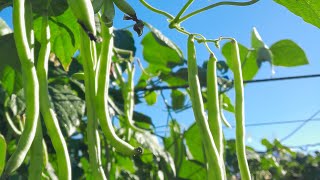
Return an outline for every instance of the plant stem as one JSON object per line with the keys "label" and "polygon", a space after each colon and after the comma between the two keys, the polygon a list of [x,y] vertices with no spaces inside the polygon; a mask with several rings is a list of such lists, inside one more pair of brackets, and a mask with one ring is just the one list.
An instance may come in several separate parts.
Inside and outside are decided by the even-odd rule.
{"label": "plant stem", "polygon": [[155,8],[149,4],[144,0],[140,0],[140,1],[145,7],[154,12],[165,16],[170,20],[175,18],[170,14],[166,12]]}
{"label": "plant stem", "polygon": [[182,15],[187,9],[194,1],[195,0],[188,0],[188,1],[182,8],[174,19],[170,22],[169,27],[172,28],[176,27],[180,24],[178,23],[177,23]]}
{"label": "plant stem", "polygon": [[237,6],[246,6],[251,5],[259,1],[260,0],[249,0],[251,1],[243,2],[238,2],[228,1],[224,1],[212,4],[203,8],[199,9],[188,14],[184,16],[176,22],[178,23],[178,24],[182,22],[195,15],[210,9],[220,6],[224,5]]}

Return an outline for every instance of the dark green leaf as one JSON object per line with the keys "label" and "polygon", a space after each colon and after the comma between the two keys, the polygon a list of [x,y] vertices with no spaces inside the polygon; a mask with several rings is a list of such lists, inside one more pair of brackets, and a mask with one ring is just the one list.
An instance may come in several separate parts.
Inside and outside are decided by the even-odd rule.
{"label": "dark green leaf", "polygon": [[152,105],[154,105],[157,101],[157,93],[154,91],[149,92],[151,91],[149,91],[145,93],[145,99],[147,104],[151,106]]}
{"label": "dark green leaf", "polygon": [[[68,4],[66,0],[52,0],[54,1],[50,1],[50,6],[49,4],[48,12],[49,16],[58,16],[64,13],[68,8]],[[33,13],[40,14],[38,15],[42,15],[45,10],[46,12],[46,6],[44,5],[45,1],[41,0],[30,0],[32,4]]]}
{"label": "dark green leaf", "polygon": [[21,66],[17,52],[13,35],[13,33],[12,33],[1,36],[0,37],[0,52],[1,56],[0,61],[1,66],[0,67],[0,73],[6,66],[6,65],[10,66],[17,71],[21,72]]}
{"label": "dark green leaf", "polygon": [[65,85],[55,84],[51,84],[49,87],[49,91],[55,112],[57,113],[57,118],[59,119],[60,127],[61,125],[63,131],[69,136],[73,134],[78,126],[80,125],[80,122],[83,116],[85,111],[85,107],[84,100],[80,99],[70,87]]}
{"label": "dark green leaf", "polygon": [[12,0],[0,0],[0,11],[7,7],[12,6]]}
{"label": "dark green leaf", "polygon": [[277,66],[281,66],[290,67],[304,65],[309,64],[308,60],[303,50],[296,43],[292,41],[287,39],[288,40],[282,40],[277,42],[271,46],[270,50],[272,51],[273,57],[273,64]]}
{"label": "dark green leaf", "polygon": [[320,28],[320,1],[316,0],[273,0],[276,2],[284,6],[290,11],[296,15],[301,17],[302,19],[308,23],[312,24],[317,27]]}
{"label": "dark green leaf", "polygon": [[[125,50],[133,52],[132,53],[133,58],[135,56],[136,48],[134,45],[134,41],[133,36],[131,32],[127,30],[115,30],[114,33],[115,36],[114,41],[114,45],[116,48]],[[122,54],[120,55],[124,58],[128,58],[128,56],[124,54]]]}
{"label": "dark green leaf", "polygon": [[178,90],[172,90],[171,93],[171,99],[172,109],[174,110],[178,110],[183,108],[185,103],[185,100],[186,98],[184,93]]}
{"label": "dark green leaf", "polygon": [[148,116],[142,113],[135,111],[134,111],[133,115],[133,119],[136,123],[140,123],[149,124],[149,125],[154,126],[152,122],[152,119]]}

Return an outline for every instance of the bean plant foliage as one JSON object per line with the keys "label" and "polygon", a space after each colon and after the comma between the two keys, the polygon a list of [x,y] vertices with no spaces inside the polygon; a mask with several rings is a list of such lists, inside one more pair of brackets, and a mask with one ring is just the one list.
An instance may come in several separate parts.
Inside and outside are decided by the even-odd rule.
{"label": "bean plant foliage", "polygon": [[[94,168],[93,156],[90,148],[93,144],[98,151],[97,161],[103,172],[103,176],[108,179],[210,179],[210,157],[206,151],[202,133],[196,123],[183,130],[177,119],[170,116],[171,112],[182,113],[192,106],[188,81],[188,62],[190,58],[185,56],[183,47],[179,47],[152,24],[144,20],[143,36],[136,38],[132,33],[141,32],[141,20],[127,12],[126,18],[135,21],[134,31],[130,29],[114,29],[112,33],[111,57],[110,76],[107,82],[108,92],[105,98],[107,118],[118,137],[134,147],[143,147],[143,154],[127,155],[119,151],[101,125],[101,114],[97,111],[97,123],[93,132],[89,131],[90,123],[90,108],[88,104],[88,92],[86,64],[86,55],[83,50],[83,26],[70,7],[70,2],[66,0],[53,1],[33,0],[26,0],[26,4],[31,4],[31,27],[26,27],[33,30],[35,38],[31,48],[34,53],[34,66],[37,66],[43,44],[44,18],[47,17],[47,23],[50,28],[50,37],[47,41],[52,45],[48,57],[47,88],[49,104],[58,121],[58,126],[66,143],[68,155],[71,165],[72,179],[97,179],[98,173]],[[17,169],[12,172],[6,172],[6,164],[18,147],[18,141],[24,130],[28,114],[24,88],[26,79],[23,75],[25,67],[20,63],[20,57],[13,30],[0,17],[0,176],[4,179],[23,179],[33,177],[32,162],[35,157],[40,157],[40,178],[45,179],[65,179],[59,174],[61,163],[53,138],[50,134],[50,127],[45,124],[43,111],[39,117],[40,135],[38,129],[30,149]],[[318,152],[307,154],[297,152],[283,145],[277,140],[271,142],[264,138],[261,142],[266,149],[263,153],[247,146],[245,152],[252,179],[317,179],[320,175],[320,156]],[[257,29],[252,28],[250,47],[238,43],[243,81],[253,80],[263,63],[268,63],[272,66],[294,67],[308,64],[308,60],[302,48],[290,39],[283,39],[267,45],[261,37]],[[233,41],[222,44],[220,49],[224,59],[217,61],[217,87],[219,92],[221,113],[225,110],[236,114],[237,105],[224,93],[234,89],[233,74],[236,70],[233,53]],[[156,101],[164,96],[165,86],[170,94],[164,104],[169,116],[168,126],[169,132],[164,135],[158,135],[152,117],[135,110],[134,105],[146,103],[150,109],[155,107]],[[320,27],[319,15],[320,7],[319,2],[310,3],[295,0],[289,1],[274,0],[313,25]],[[224,162],[226,179],[240,179],[241,175],[237,158],[236,139],[223,140],[222,146],[224,152],[221,156]],[[94,4],[107,0],[92,0],[93,8],[99,7],[95,17],[96,36],[104,38],[107,27],[101,17],[108,8]],[[208,108],[207,79],[208,60],[204,64],[196,66],[201,87],[204,108]],[[20,0],[0,0],[0,11],[12,6]],[[95,46],[94,57],[104,51],[103,38],[102,43],[91,41]],[[171,17],[170,25],[184,34],[192,34],[177,26],[173,22],[180,23],[178,18]],[[40,154],[35,156],[36,137],[40,137]],[[195,34],[195,41],[203,44],[211,42]],[[139,61],[136,56],[137,50],[142,51],[143,58]],[[91,140],[92,133],[97,135],[97,143]],[[151,6],[144,1],[140,0],[152,13]],[[214,40],[218,47],[223,38]],[[132,88],[130,88],[130,77],[134,79]],[[170,19],[170,13],[160,13]],[[256,0],[247,5],[259,2]],[[141,49],[135,46],[140,43]],[[101,67],[93,70],[101,71]],[[310,11],[315,8],[319,11]]]}

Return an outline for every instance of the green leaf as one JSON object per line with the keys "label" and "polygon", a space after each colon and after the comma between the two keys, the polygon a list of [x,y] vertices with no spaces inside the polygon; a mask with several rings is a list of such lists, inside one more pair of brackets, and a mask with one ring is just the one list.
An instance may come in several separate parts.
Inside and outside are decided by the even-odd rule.
{"label": "green leaf", "polygon": [[10,6],[12,6],[12,0],[0,0],[0,11],[4,9],[5,8],[6,8]]}
{"label": "green leaf", "polygon": [[74,91],[68,86],[63,85],[59,84],[51,84],[49,87],[49,91],[52,102],[56,113],[57,113],[57,117],[59,120],[60,125],[64,131],[68,136],[72,135],[80,124],[81,118],[83,117],[85,110],[85,105],[84,100],[80,99]]}
{"label": "green leaf", "polygon": [[[150,129],[151,126],[154,127],[154,124],[152,123],[152,119],[148,116],[142,113],[135,111],[134,110],[133,116],[133,120],[134,120],[136,125],[139,127],[143,128],[144,129]],[[144,125],[143,126],[143,127],[140,126]]]}
{"label": "green leaf", "polygon": [[223,100],[223,104],[222,105],[223,109],[233,113],[235,112],[235,109],[232,103],[230,98],[224,93],[222,95]]}
{"label": "green leaf", "polygon": [[149,24],[146,24],[147,26],[151,31],[156,41],[160,44],[164,46],[166,46],[176,51],[176,53],[180,56],[178,57],[183,58],[183,54],[180,48],[168,38],[162,34],[159,30],[153,27]]}
{"label": "green leaf", "polygon": [[284,6],[290,11],[296,15],[301,17],[304,21],[313,25],[319,28],[320,28],[320,1],[316,0],[273,0],[276,2]]}
{"label": "green leaf", "polygon": [[12,30],[11,29],[7,24],[1,17],[0,20],[0,36],[6,35],[7,34],[12,33]]}
{"label": "green leaf", "polygon": [[6,155],[7,145],[4,137],[0,134],[0,177],[4,169],[6,160]]}
{"label": "green leaf", "polygon": [[254,27],[251,34],[251,47],[255,49],[258,49],[265,46],[265,45],[260,35],[255,27]]}
{"label": "green leaf", "polygon": [[277,66],[281,66],[290,67],[304,65],[309,64],[308,60],[302,48],[300,47],[294,42],[290,40],[286,39],[287,40],[282,40],[277,42],[271,46],[270,50],[272,51],[273,57],[273,64]]}
{"label": "green leaf", "polygon": [[186,98],[184,93],[178,90],[172,90],[171,93],[171,102],[173,110],[178,110],[183,108],[185,103],[185,100]]}
{"label": "green leaf", "polygon": [[[114,33],[115,37],[114,38],[114,46],[117,48],[130,51],[132,52],[132,56],[134,57],[135,56],[136,48],[134,45],[134,41],[133,36],[131,32],[127,30],[115,30]],[[128,58],[128,56],[120,55],[124,58]]]}
{"label": "green leaf", "polygon": [[203,164],[199,163],[196,161],[188,160],[184,160],[181,166],[181,170],[179,173],[179,177],[182,178],[196,180],[202,180],[207,179],[207,172],[205,167]]}
{"label": "green leaf", "polygon": [[17,52],[17,51],[13,35],[13,33],[12,33],[1,36],[0,37],[0,52],[1,56],[0,61],[1,66],[0,67],[0,72],[4,70],[2,69],[7,66],[6,65],[10,66],[17,71],[21,72],[21,66]]}
{"label": "green leaf", "polygon": [[[49,4],[48,12],[49,16],[58,16],[64,13],[68,8],[68,4],[66,0],[53,0],[55,1],[50,1],[50,6]],[[34,14],[35,13],[41,15],[45,10],[46,12],[46,7],[44,5],[44,1],[42,0],[30,0],[32,4],[32,9]]]}
{"label": "green leaf", "polygon": [[[242,71],[243,79],[245,80],[249,80],[253,79],[256,74],[257,74],[259,67],[258,67],[256,59],[257,59],[257,55],[256,51],[250,51],[244,46],[240,44],[238,44],[239,48],[240,57],[242,65]],[[231,51],[232,51],[230,42],[227,42],[222,48],[222,53],[226,59],[229,67],[233,72],[233,63],[231,59]]]}
{"label": "green leaf", "polygon": [[13,92],[15,83],[15,73],[14,68],[13,70],[10,66],[6,66],[1,72],[0,70],[0,82],[2,83],[3,87],[10,96]]}
{"label": "green leaf", "polygon": [[204,157],[203,146],[202,141],[201,134],[197,125],[194,122],[185,133],[185,135],[186,143],[190,152],[194,159],[200,162],[204,162]]}
{"label": "green leaf", "polygon": [[149,106],[154,105],[157,101],[157,93],[154,91],[149,92],[151,91],[147,91],[145,94],[145,98],[146,102]]}
{"label": "green leaf", "polygon": [[159,31],[154,29],[150,29],[153,30],[147,34],[140,43],[143,45],[143,56],[146,61],[151,64],[156,65],[159,70],[166,72],[170,72],[172,68],[178,65],[182,65],[183,63],[183,59],[182,54],[180,49]]}
{"label": "green leaf", "polygon": [[[70,9],[69,9],[62,14],[58,16],[49,18],[49,23],[51,36],[50,40],[51,44],[51,51],[55,53],[55,54],[59,59],[64,69],[68,70],[70,64],[75,53],[78,49],[79,45],[79,26],[76,19],[73,15]],[[34,24],[35,36],[40,43],[41,37],[42,18],[38,18],[34,20]]]}

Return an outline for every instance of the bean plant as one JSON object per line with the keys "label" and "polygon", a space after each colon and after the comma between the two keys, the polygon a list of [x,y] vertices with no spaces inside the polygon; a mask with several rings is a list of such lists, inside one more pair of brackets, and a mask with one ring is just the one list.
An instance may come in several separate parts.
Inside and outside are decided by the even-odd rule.
{"label": "bean plant", "polygon": [[[140,100],[135,97],[139,91],[139,84],[135,86],[136,65],[138,62],[142,75],[140,80],[149,75],[151,70],[143,68],[140,62],[134,58],[134,52],[116,47],[117,30],[113,27],[116,7],[124,13],[124,19],[134,23],[133,30],[141,37],[146,26],[156,35],[160,34],[152,26],[139,18],[140,14],[126,0],[67,0],[64,11],[72,13],[73,31],[79,32],[77,53],[68,59],[77,59],[83,71],[72,74],[68,80],[82,89],[85,97],[85,127],[79,126],[84,131],[86,147],[83,152],[87,153],[89,161],[88,168],[81,177],[88,179],[115,179],[115,170],[110,167],[112,163],[112,156],[119,152],[124,162],[126,158],[133,159],[136,164],[149,154],[159,156],[156,161],[174,162],[174,169],[159,164],[159,172],[166,172],[167,176],[153,175],[165,179],[178,178],[181,164],[186,163],[185,154],[176,154],[173,161],[168,154],[146,144],[153,142],[152,138],[142,141],[142,137],[153,137],[154,131],[141,126],[136,121],[135,105]],[[59,23],[52,13],[55,1],[45,0],[40,2],[41,8],[35,8],[39,2],[31,0],[12,0],[12,7],[14,40],[21,68],[24,94],[24,101],[26,106],[24,120],[19,129],[7,115],[8,122],[12,130],[19,139],[14,152],[10,152],[4,167],[0,167],[1,179],[7,179],[14,175],[28,160],[28,179],[75,179],[73,160],[78,152],[70,152],[69,141],[59,121],[60,112],[56,112],[56,105],[52,101],[49,74],[51,57],[54,52],[52,47],[50,29],[54,24],[49,22]],[[229,66],[233,73],[233,84],[228,86],[235,89],[235,99],[234,114],[236,121],[236,138],[235,142],[237,158],[241,179],[250,180],[251,176],[246,153],[245,136],[244,94],[241,52],[242,46],[232,37],[207,38],[197,32],[183,28],[182,23],[201,13],[209,13],[215,8],[221,6],[250,6],[260,0],[240,1],[242,2],[225,1],[214,3],[203,8],[187,13],[188,8],[193,4],[195,0],[188,0],[175,16],[167,12],[154,7],[144,0],[139,2],[152,13],[161,15],[168,19],[168,27],[186,36],[187,88],[197,128],[201,135],[200,145],[203,150],[203,163],[207,179],[220,180],[228,179],[225,141],[222,129],[222,124],[231,127],[223,115],[223,109],[227,98],[223,91],[220,79],[217,75],[217,69],[221,68],[212,47],[220,48],[220,43],[227,40],[228,48]],[[197,60],[196,43],[204,46],[208,53],[208,61],[206,67],[206,95],[204,95]],[[175,150],[185,148],[185,142],[179,139],[179,128],[172,120],[170,135],[177,135],[174,140],[164,137],[165,141],[171,141],[176,145],[179,140],[181,145],[174,146]],[[54,171],[50,170],[52,158],[48,157],[48,138],[55,152]],[[122,101],[120,111],[111,95],[119,88]],[[41,23],[38,29],[41,33],[36,44],[34,24],[35,19],[41,19]],[[2,156],[6,156],[6,145],[3,137],[0,133],[1,149]],[[113,120],[118,117],[120,129],[115,127]],[[154,92],[150,90],[146,96],[152,96]],[[175,50],[175,45],[171,44],[167,46]],[[163,144],[170,152],[171,146]],[[81,163],[84,169],[85,162],[82,158]],[[181,91],[175,90],[176,94],[181,95]],[[85,82],[83,87],[80,82]],[[178,152],[186,152],[185,149]]]}

